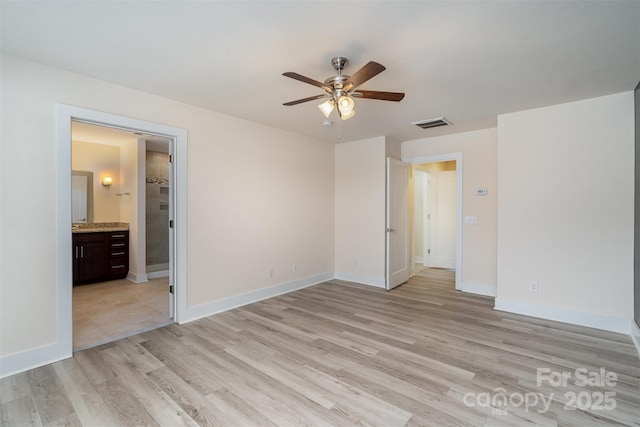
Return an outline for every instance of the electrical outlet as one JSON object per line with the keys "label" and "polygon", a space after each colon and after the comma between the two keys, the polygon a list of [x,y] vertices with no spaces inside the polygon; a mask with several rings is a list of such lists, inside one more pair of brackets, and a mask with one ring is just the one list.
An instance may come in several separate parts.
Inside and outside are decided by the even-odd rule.
{"label": "electrical outlet", "polygon": [[297,272],[298,270],[298,266],[297,264],[293,264],[292,269],[293,272]]}
{"label": "electrical outlet", "polygon": [[530,292],[534,293],[538,293],[539,289],[538,284],[539,283],[531,281],[529,285],[530,285]]}
{"label": "electrical outlet", "polygon": [[270,279],[274,277],[274,272],[273,268],[268,268],[267,274],[267,278],[269,278]]}
{"label": "electrical outlet", "polygon": [[353,262],[354,267],[357,267],[358,265],[358,260],[356,259],[354,259]]}

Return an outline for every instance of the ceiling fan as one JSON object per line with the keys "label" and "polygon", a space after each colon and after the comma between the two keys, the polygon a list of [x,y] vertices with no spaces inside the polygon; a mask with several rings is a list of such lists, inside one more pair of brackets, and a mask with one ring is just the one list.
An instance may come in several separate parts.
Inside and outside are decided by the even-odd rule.
{"label": "ceiling fan", "polygon": [[286,72],[282,75],[323,89],[327,93],[284,103],[283,105],[290,106],[319,99],[329,98],[318,106],[327,119],[335,107],[339,116],[343,121],[355,116],[355,105],[354,98],[360,98],[400,102],[404,97],[405,93],[395,92],[387,92],[364,90],[356,90],[359,86],[380,73],[387,68],[376,62],[371,61],[350,76],[342,74],[342,71],[349,62],[345,57],[333,57],[331,63],[338,75],[327,78],[323,83],[293,72]]}

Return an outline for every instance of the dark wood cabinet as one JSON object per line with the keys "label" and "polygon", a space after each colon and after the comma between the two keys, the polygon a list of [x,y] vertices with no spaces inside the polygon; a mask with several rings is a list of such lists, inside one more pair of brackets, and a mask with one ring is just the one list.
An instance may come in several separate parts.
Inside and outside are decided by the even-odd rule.
{"label": "dark wood cabinet", "polygon": [[108,274],[111,279],[117,279],[126,277],[129,266],[129,255],[128,251],[129,241],[129,232],[126,231],[108,233]]}
{"label": "dark wood cabinet", "polygon": [[128,272],[129,264],[129,231],[114,231],[110,232],[73,233],[73,286],[78,285],[125,278]]}

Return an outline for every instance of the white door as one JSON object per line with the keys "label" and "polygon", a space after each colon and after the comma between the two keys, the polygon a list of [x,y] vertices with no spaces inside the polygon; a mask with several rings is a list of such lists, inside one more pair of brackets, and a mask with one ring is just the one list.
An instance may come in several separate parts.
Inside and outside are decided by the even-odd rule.
{"label": "white door", "polygon": [[431,243],[430,264],[433,267],[454,269],[456,260],[456,171],[443,171],[429,174],[431,178],[429,187],[430,193]]}
{"label": "white door", "polygon": [[409,276],[408,243],[408,165],[395,159],[387,158],[387,194],[386,255],[386,289],[390,290],[407,281]]}
{"label": "white door", "polygon": [[169,145],[169,180],[168,184],[169,190],[169,224],[166,225],[169,227],[169,317],[175,320],[176,291],[175,282],[175,197],[174,185],[175,181],[175,166],[174,155],[175,140],[171,138]]}

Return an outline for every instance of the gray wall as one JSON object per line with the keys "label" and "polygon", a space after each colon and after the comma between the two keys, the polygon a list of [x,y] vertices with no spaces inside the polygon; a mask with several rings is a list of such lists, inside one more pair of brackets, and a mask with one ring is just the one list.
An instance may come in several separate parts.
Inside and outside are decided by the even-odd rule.
{"label": "gray wall", "polygon": [[169,174],[168,154],[154,151],[146,151],[146,265],[150,266],[166,264],[169,262],[169,231],[168,227],[169,213],[169,186],[168,182]]}

